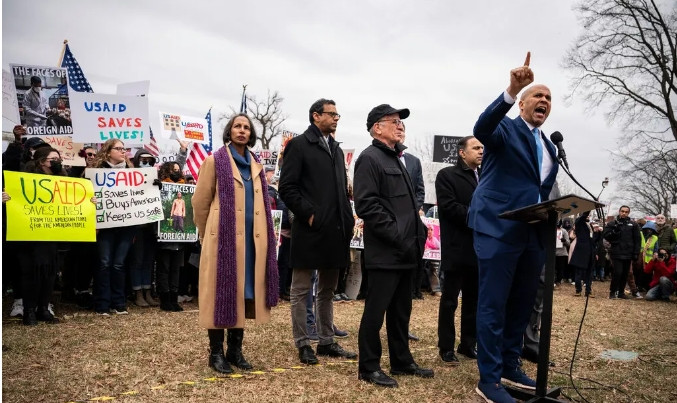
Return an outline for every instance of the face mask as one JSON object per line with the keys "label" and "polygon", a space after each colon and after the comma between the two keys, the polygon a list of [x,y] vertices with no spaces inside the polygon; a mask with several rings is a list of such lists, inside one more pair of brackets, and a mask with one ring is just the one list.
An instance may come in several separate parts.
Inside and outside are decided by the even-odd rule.
{"label": "face mask", "polygon": [[41,87],[33,87],[33,91],[36,93],[40,93],[41,89]]}
{"label": "face mask", "polygon": [[60,162],[52,161],[50,166],[53,173],[61,172],[62,168],[62,163]]}
{"label": "face mask", "polygon": [[171,180],[175,181],[179,180],[181,176],[179,172],[173,172],[169,174]]}
{"label": "face mask", "polygon": [[147,162],[142,162],[144,161],[140,162],[140,167],[144,168],[147,167],[151,167],[151,164]]}

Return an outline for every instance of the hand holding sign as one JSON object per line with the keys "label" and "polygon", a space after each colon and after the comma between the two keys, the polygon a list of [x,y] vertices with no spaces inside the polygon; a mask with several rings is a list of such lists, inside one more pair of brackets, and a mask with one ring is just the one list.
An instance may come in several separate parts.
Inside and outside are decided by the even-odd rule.
{"label": "hand holding sign", "polygon": [[506,91],[514,100],[521,90],[530,84],[534,81],[534,76],[533,71],[529,68],[530,62],[530,52],[527,52],[526,58],[523,66],[510,70],[510,82],[509,86]]}

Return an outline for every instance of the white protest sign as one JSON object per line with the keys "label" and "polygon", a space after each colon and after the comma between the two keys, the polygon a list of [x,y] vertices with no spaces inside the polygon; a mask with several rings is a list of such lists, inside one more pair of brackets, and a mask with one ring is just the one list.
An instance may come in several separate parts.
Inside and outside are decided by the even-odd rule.
{"label": "white protest sign", "polygon": [[148,144],[150,140],[148,110],[148,99],[144,97],[122,95],[100,94],[73,91],[70,97],[71,109],[73,124],[73,139],[79,142],[88,143],[102,143],[110,139],[118,139],[128,146],[133,145]]}
{"label": "white protest sign", "polygon": [[435,184],[437,174],[441,169],[445,167],[450,166],[450,164],[434,162],[430,161],[422,161],[422,167],[425,190],[425,197],[424,202],[428,204],[436,204],[437,202]]}
{"label": "white protest sign", "polygon": [[[2,112],[3,122],[3,130],[11,131],[14,125],[20,124],[20,118],[19,107],[16,90],[13,77],[13,74],[3,69],[2,73],[3,87]],[[5,127],[5,121],[12,127]]]}
{"label": "white protest sign", "polygon": [[121,227],[160,221],[164,219],[159,187],[152,184],[157,177],[157,170],[153,168],[134,168],[124,169],[86,168],[85,177],[91,180],[94,186],[94,194],[97,199],[96,224],[97,229]]}
{"label": "white protest sign", "polygon": [[146,96],[148,94],[150,85],[150,80],[143,81],[118,84],[116,94],[120,95]]}
{"label": "white protest sign", "polygon": [[160,120],[160,127],[163,138],[172,139],[177,139],[183,141],[189,141],[197,143],[209,143],[208,126],[206,119],[202,118],[163,112],[159,112]]}
{"label": "white protest sign", "polygon": [[271,166],[269,167],[274,167],[277,163],[278,152],[275,150],[253,150],[253,152],[259,159],[260,163],[266,167]]}

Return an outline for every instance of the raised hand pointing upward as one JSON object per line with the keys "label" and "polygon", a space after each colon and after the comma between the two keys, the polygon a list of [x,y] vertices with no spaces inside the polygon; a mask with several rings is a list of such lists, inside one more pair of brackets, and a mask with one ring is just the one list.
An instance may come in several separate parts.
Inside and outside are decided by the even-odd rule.
{"label": "raised hand pointing upward", "polygon": [[529,66],[531,57],[530,52],[527,52],[526,58],[523,66],[510,70],[510,82],[507,92],[514,100],[520,91],[534,81],[534,76],[533,72]]}

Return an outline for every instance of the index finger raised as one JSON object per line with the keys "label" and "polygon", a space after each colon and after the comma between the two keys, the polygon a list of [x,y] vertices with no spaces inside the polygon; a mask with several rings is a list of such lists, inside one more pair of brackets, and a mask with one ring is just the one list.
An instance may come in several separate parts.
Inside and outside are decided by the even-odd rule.
{"label": "index finger raised", "polygon": [[530,58],[531,56],[530,51],[528,51],[526,57],[524,64],[524,66],[527,66],[527,68],[530,64]]}

